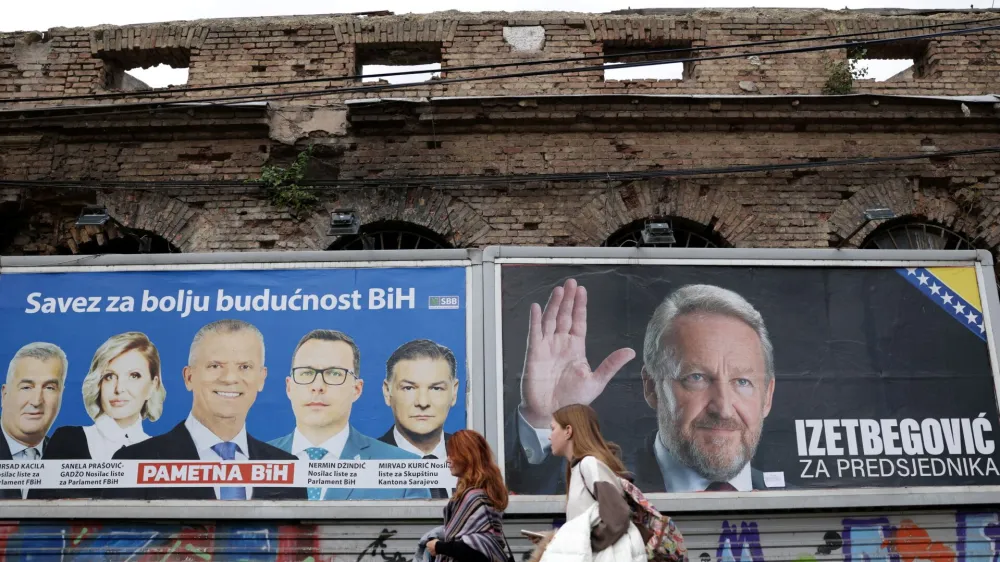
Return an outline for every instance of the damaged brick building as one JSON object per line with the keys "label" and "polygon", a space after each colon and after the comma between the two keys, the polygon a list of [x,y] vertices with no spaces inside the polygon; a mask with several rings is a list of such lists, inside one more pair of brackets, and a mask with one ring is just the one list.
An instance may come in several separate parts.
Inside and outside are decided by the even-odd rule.
{"label": "damaged brick building", "polygon": [[[466,247],[500,244],[568,246],[643,245],[642,226],[651,220],[668,222],[679,246],[772,247],[932,247],[997,249],[1000,239],[1000,156],[985,149],[1000,146],[1000,36],[995,11],[663,10],[597,14],[560,13],[382,14],[233,19],[0,34],[0,253],[7,255]],[[355,77],[372,65],[439,65],[427,81],[391,88]],[[911,60],[913,66],[886,80],[852,78],[853,41],[864,44],[865,58]],[[678,73],[671,78],[615,77],[602,63],[677,59]],[[181,87],[149,89],[127,71],[160,64],[188,68],[188,83]],[[276,167],[287,170],[300,154],[307,154],[301,187],[271,190],[257,181]],[[361,222],[357,235],[330,235],[330,212],[350,209]],[[76,226],[80,212],[94,205],[111,217],[100,226]],[[888,207],[894,218],[868,221],[865,210]]]}

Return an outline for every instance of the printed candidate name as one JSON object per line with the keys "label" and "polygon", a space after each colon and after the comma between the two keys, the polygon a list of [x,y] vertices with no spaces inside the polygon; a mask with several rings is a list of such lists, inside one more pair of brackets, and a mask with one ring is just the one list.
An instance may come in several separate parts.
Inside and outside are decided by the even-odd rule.
{"label": "printed candidate name", "polygon": [[213,303],[212,296],[195,294],[193,290],[178,290],[176,295],[155,295],[145,289],[141,297],[126,296],[105,296],[47,297],[41,292],[30,293],[26,298],[27,307],[23,311],[28,314],[48,314],[118,312],[176,312],[183,318],[197,312],[255,311],[260,312],[272,311],[363,310],[383,310],[414,309],[416,301],[416,288],[389,287],[385,288],[369,288],[366,296],[357,290],[346,293],[303,293],[301,288],[291,293],[273,293],[269,288],[258,294],[227,294],[224,289],[218,289]]}
{"label": "printed candidate name", "polygon": [[[819,419],[795,421],[798,456],[820,458],[799,459],[801,467],[800,479],[826,478],[965,477],[1000,476],[1000,471],[991,455],[995,452],[995,441],[988,436],[992,433],[992,424],[983,412],[977,418],[927,418],[922,420],[908,419]],[[840,458],[826,462],[823,457],[845,457],[865,456],[869,458]],[[939,455],[948,455],[947,459],[935,458]],[[871,457],[904,457],[893,459]]]}

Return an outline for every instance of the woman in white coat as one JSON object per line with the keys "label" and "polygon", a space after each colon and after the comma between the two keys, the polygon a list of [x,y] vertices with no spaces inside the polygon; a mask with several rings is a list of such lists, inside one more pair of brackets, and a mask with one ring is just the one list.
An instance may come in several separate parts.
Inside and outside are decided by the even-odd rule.
{"label": "woman in white coat", "polygon": [[588,406],[575,404],[561,408],[553,414],[551,440],[552,454],[567,458],[567,490],[566,523],[549,541],[541,558],[542,562],[643,562],[647,560],[645,545],[637,527],[631,522],[629,507],[625,500],[621,479],[627,472],[617,453],[617,446],[606,442],[601,434],[596,412]]}

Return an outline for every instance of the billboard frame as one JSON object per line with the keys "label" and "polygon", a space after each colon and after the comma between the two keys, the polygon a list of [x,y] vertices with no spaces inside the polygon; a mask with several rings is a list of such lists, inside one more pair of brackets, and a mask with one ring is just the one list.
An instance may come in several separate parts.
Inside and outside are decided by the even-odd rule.
{"label": "billboard frame", "polygon": [[[501,271],[504,265],[518,264],[601,265],[690,265],[816,267],[925,267],[966,265],[975,268],[980,292],[995,390],[1000,408],[1000,364],[996,345],[1000,338],[1000,322],[994,322],[993,315],[1000,314],[1000,298],[991,271],[986,276],[982,268],[992,268],[994,261],[988,250],[890,250],[738,248],[608,248],[492,246],[483,251],[484,299],[484,326],[486,369],[486,387],[494,391],[498,399],[484,405],[487,418],[487,439],[496,452],[501,471],[506,477],[503,388]],[[752,511],[802,509],[834,509],[879,506],[903,507],[1000,504],[1000,486],[964,486],[924,487],[768,491],[764,493],[745,492],[685,493],[646,493],[653,503],[674,513],[685,512]],[[508,512],[530,514],[558,513],[564,511],[565,497],[561,495],[512,495]]]}
{"label": "billboard frame", "polygon": [[[269,252],[223,252],[213,253],[15,257],[0,256],[0,276],[37,273],[85,273],[139,271],[233,271],[290,269],[463,267],[465,271],[466,309],[466,427],[485,433],[486,417],[482,406],[486,401],[482,382],[485,378],[483,349],[482,252],[477,249],[449,249],[445,250],[415,250]],[[251,500],[236,502],[220,500],[190,501],[166,500],[13,500],[1,502],[3,518],[16,519],[82,518],[89,519],[194,519],[270,520],[385,519],[388,512],[401,519],[439,519],[447,500],[397,500],[295,501]]]}

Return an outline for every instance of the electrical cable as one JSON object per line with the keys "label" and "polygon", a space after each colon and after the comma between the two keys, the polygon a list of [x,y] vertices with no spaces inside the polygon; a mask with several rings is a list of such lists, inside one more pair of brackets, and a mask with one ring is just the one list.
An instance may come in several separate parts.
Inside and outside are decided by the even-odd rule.
{"label": "electrical cable", "polygon": [[[141,102],[104,105],[74,105],[26,110],[5,110],[0,113],[60,111],[75,111],[79,113],[54,116],[16,117],[9,119],[0,119],[0,123],[23,122],[29,120],[45,120],[149,112],[175,108],[187,109],[194,105],[210,105],[259,100],[286,100],[348,93],[373,92],[419,87],[428,87],[427,83],[407,83],[299,91],[280,94],[252,94],[236,96],[155,102]],[[452,84],[594,71],[599,69],[637,67],[676,63],[697,62],[801,53],[847,48],[857,48],[865,46],[926,39],[1000,29],[1000,25],[978,27],[887,39],[876,39],[853,42],[775,50],[677,59],[663,59],[622,63],[591,65],[579,67],[437,80],[431,86]]]}
{"label": "electrical cable", "polygon": [[[514,62],[508,63],[475,65],[443,68],[442,71],[457,72],[498,69],[512,67],[522,67],[624,58],[635,56],[645,56],[674,54],[684,52],[689,53],[738,48],[767,46],[849,38],[890,33],[896,33],[948,27],[959,25],[976,25],[1000,20],[1000,16],[976,20],[963,20],[952,22],[873,31],[772,40],[755,42],[680,48],[658,49],[621,53]],[[364,78],[381,78],[403,76],[417,74],[426,74],[427,70],[412,70],[366,75],[354,75],[221,85],[191,87],[157,91],[116,92],[95,94],[82,94],[63,96],[23,97],[0,100],[5,103],[97,99],[109,99],[175,95],[196,92],[258,88],[326,82],[354,81]]]}
{"label": "electrical cable", "polygon": [[[876,164],[932,159],[955,158],[1000,153],[1000,145],[970,149],[892,156],[851,158],[791,163],[660,170],[532,174],[441,176],[423,176],[352,180],[319,180],[300,183],[300,187],[321,192],[331,188],[354,189],[366,189],[384,187],[436,187],[444,185],[480,185],[545,182],[627,181],[644,179],[737,174]],[[0,180],[0,187],[38,187],[104,190],[150,190],[263,186],[259,180],[182,180],[137,182],[132,181],[52,180]]]}

